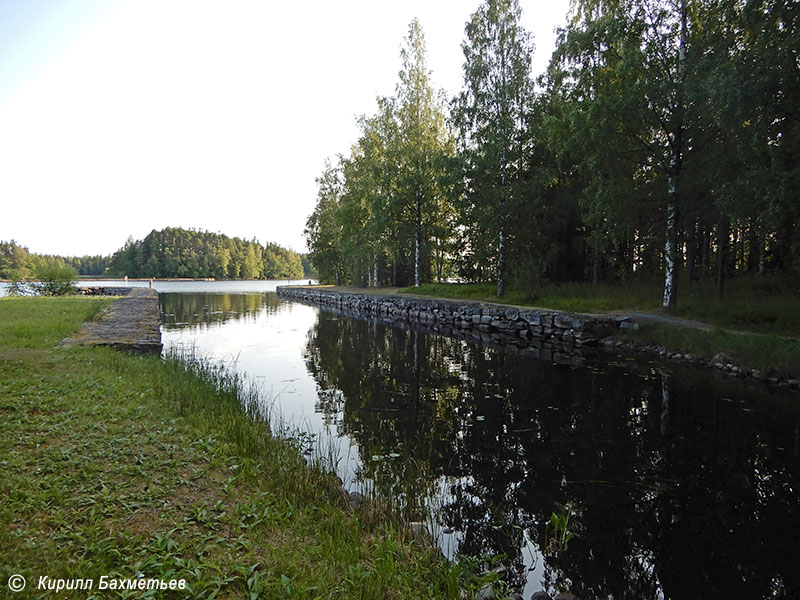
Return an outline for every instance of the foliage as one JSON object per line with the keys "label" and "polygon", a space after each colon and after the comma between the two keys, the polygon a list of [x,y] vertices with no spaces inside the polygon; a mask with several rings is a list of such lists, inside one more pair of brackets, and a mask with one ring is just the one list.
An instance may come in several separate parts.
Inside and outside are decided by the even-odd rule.
{"label": "foliage", "polygon": [[[406,285],[414,281],[415,193],[422,181],[442,199],[423,220],[421,281],[453,279],[479,283],[496,282],[498,296],[508,284],[536,298],[539,287],[554,282],[624,283],[637,279],[663,282],[653,299],[678,312],[678,280],[684,300],[696,295],[695,287],[722,297],[726,280],[758,274],[785,278],[790,286],[800,286],[800,206],[795,195],[800,183],[800,132],[795,114],[800,98],[800,70],[795,49],[800,47],[800,15],[796,2],[773,0],[731,3],[720,0],[576,1],[547,70],[533,86],[529,76],[532,42],[519,24],[520,8],[515,0],[485,0],[465,26],[463,90],[450,102],[449,122],[458,153],[440,152],[436,169],[409,171],[423,142],[408,143],[412,129],[403,122],[414,60],[405,62],[397,97],[380,100],[377,115],[362,119],[362,134],[351,155],[335,165],[337,185],[324,187],[324,198],[308,231],[312,262],[338,266],[320,268],[322,279],[345,283]],[[413,57],[411,42],[403,57]]]}
{"label": "foliage", "polygon": [[506,262],[512,205],[522,202],[523,157],[530,139],[527,129],[527,117],[533,97],[533,84],[530,74],[533,46],[529,35],[520,25],[521,11],[517,0],[487,0],[475,12],[466,26],[466,39],[462,46],[464,53],[464,89],[454,102],[454,121],[461,135],[461,156],[467,180],[467,191],[464,207],[465,212],[472,215],[473,228],[491,232],[497,238],[496,253],[497,296],[503,296],[505,292]]}
{"label": "foliage", "polygon": [[160,231],[153,230],[142,240],[135,241],[131,238],[111,257],[108,274],[118,276],[235,279],[300,279],[304,276],[300,255],[273,243],[268,243],[264,246],[255,240],[249,241],[216,233],[180,228],[167,228]]}
{"label": "foliage", "polygon": [[574,523],[571,527],[570,521],[576,514],[574,507],[569,503],[552,512],[549,520],[546,524],[546,536],[545,553],[567,551],[569,543],[575,536]]}
{"label": "foliage", "polygon": [[450,207],[441,185],[445,157],[452,155],[453,149],[450,133],[446,127],[443,102],[435,93],[430,82],[430,73],[427,68],[424,36],[417,20],[410,24],[406,44],[401,53],[403,65],[397,90],[396,128],[397,138],[394,154],[397,170],[393,202],[399,206],[398,218],[408,220],[409,231],[413,225],[414,237],[414,285],[420,285],[423,267],[429,273],[431,261],[431,241],[437,246],[446,243],[452,234],[448,222]]}
{"label": "foliage", "polygon": [[31,258],[27,248],[21,246],[13,240],[8,242],[0,241],[0,277],[5,278],[15,278],[20,279],[26,277],[29,271],[29,265]]}
{"label": "foliage", "polygon": [[338,216],[341,192],[340,169],[332,167],[327,160],[322,175],[316,179],[318,190],[317,204],[314,211],[308,218],[305,231],[306,240],[310,250],[309,258],[322,281],[340,283],[344,272],[344,258],[338,220]]}
{"label": "foliage", "polygon": [[448,189],[448,165],[454,151],[452,137],[446,125],[444,102],[431,85],[422,30],[416,20],[411,23],[401,56],[403,64],[395,97],[378,99],[378,113],[360,118],[361,136],[348,157],[340,157],[336,166],[326,161],[322,176],[317,179],[318,190],[317,205],[308,220],[305,232],[311,259],[322,281],[368,285],[408,283],[446,277],[455,227],[454,214]]}
{"label": "foliage", "polygon": [[26,247],[19,245],[14,239],[8,242],[0,241],[0,278],[17,279],[24,279],[33,277],[36,270],[44,266],[53,264],[72,267],[80,275],[101,275],[105,270],[111,257],[99,255],[76,257],[68,257],[52,255],[46,255],[30,253]]}
{"label": "foliage", "polygon": [[36,269],[35,274],[37,281],[35,285],[37,290],[40,295],[49,296],[59,296],[68,294],[75,291],[75,285],[78,279],[78,275],[74,268],[66,265],[61,265],[54,263],[42,265]]}

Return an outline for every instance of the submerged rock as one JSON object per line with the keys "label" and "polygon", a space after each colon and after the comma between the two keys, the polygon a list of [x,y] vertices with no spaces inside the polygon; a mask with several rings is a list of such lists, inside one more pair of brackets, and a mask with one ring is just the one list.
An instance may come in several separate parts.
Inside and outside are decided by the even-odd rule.
{"label": "submerged rock", "polygon": [[350,507],[354,510],[358,508],[365,502],[366,498],[364,495],[356,491],[351,491],[348,495],[348,500]]}
{"label": "submerged rock", "polygon": [[495,593],[494,586],[490,583],[485,583],[475,595],[475,600],[491,600],[495,598]]}

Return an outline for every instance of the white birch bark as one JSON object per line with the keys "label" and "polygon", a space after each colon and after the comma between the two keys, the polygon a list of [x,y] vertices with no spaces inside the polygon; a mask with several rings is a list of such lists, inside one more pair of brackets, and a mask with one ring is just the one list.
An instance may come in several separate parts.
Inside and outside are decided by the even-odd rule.
{"label": "white birch bark", "polygon": [[677,277],[678,249],[677,239],[679,210],[679,185],[682,156],[683,119],[684,101],[683,97],[686,75],[686,50],[688,25],[686,4],[685,0],[681,0],[679,6],[680,16],[680,35],[678,44],[678,59],[675,98],[673,109],[673,123],[672,130],[669,135],[670,143],[670,157],[668,179],[668,196],[665,244],[665,274],[663,308],[673,308],[677,303]]}

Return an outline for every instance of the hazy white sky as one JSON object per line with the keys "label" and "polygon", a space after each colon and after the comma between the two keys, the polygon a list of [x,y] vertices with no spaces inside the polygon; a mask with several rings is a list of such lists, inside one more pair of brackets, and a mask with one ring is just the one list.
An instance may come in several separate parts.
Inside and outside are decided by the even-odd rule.
{"label": "hazy white sky", "polygon": [[[34,252],[68,255],[111,254],[131,235],[141,239],[151,230],[169,226],[198,228],[305,250],[302,230],[316,200],[315,178],[321,173],[324,158],[347,152],[357,138],[356,115],[374,113],[376,96],[393,94],[400,65],[399,53],[411,19],[418,18],[425,33],[433,82],[451,97],[461,86],[463,26],[481,0],[406,0],[395,2],[360,0],[278,2],[267,0],[0,0],[0,240],[14,239]],[[554,46],[554,28],[565,23],[569,0],[521,0],[524,26],[535,35],[536,48],[534,72],[543,71]]]}

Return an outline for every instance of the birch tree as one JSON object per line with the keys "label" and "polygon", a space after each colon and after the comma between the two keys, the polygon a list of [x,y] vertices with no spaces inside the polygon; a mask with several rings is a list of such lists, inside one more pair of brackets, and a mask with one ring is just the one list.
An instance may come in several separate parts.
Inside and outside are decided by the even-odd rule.
{"label": "birch tree", "polygon": [[451,151],[452,144],[445,118],[444,103],[433,89],[427,64],[424,35],[417,19],[411,22],[405,45],[401,52],[402,63],[396,97],[398,121],[399,145],[397,149],[398,173],[397,199],[413,222],[414,232],[414,286],[420,286],[424,247],[441,208],[440,204],[446,201],[440,185],[442,162],[441,157]]}
{"label": "birch tree", "polygon": [[466,39],[462,45],[464,56],[464,89],[454,101],[454,119],[461,135],[461,154],[467,164],[468,178],[472,180],[472,204],[483,204],[484,227],[492,229],[496,236],[497,297],[505,294],[507,234],[510,203],[515,200],[515,186],[522,164],[521,140],[525,139],[526,111],[533,98],[533,87],[530,75],[533,46],[530,36],[520,24],[521,10],[517,0],[486,0],[472,16],[466,27]]}
{"label": "birch tree", "polygon": [[326,159],[322,175],[316,179],[318,190],[316,207],[307,220],[306,227],[304,232],[309,250],[309,257],[318,273],[320,280],[324,282],[333,281],[338,285],[344,280],[341,228],[338,212],[342,192],[341,173],[341,166],[334,166]]}
{"label": "birch tree", "polygon": [[[690,0],[613,0],[605,2],[585,0],[576,4],[575,18],[563,37],[558,54],[566,74],[562,76],[579,104],[577,110],[590,114],[585,126],[605,137],[605,143],[599,143],[599,135],[594,135],[594,147],[585,155],[585,171],[594,197],[588,199],[588,205],[597,204],[603,214],[613,213],[618,202],[626,213],[631,208],[629,200],[612,193],[608,184],[614,177],[603,179],[603,174],[595,170],[596,164],[607,164],[616,157],[633,168],[629,178],[647,188],[647,193],[639,192],[638,198],[660,198],[659,211],[662,215],[664,277],[663,308],[673,308],[677,302],[677,269],[681,260],[678,235],[680,209],[687,203],[683,182],[687,149],[697,146],[698,140],[689,137],[692,100],[693,68],[699,55],[700,36],[693,37]],[[661,185],[661,191],[653,187],[657,182]]]}

